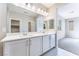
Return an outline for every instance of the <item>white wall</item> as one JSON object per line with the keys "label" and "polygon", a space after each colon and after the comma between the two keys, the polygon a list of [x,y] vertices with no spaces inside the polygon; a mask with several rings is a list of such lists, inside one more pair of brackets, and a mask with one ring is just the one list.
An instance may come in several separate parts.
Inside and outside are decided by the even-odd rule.
{"label": "white wall", "polygon": [[64,38],[65,36],[65,19],[59,15],[58,14],[57,20],[57,29],[59,25],[58,23],[60,23],[58,21],[61,20],[61,30],[57,30],[57,38],[58,40]]}
{"label": "white wall", "polygon": [[70,37],[75,38],[79,38],[79,17],[75,18],[73,18],[65,20],[67,21],[67,24],[68,24],[68,22],[68,21],[73,20],[73,27],[74,27],[73,31],[69,31],[68,26],[68,25],[67,25],[66,29],[67,27],[67,31],[65,32],[67,32],[67,36]]}
{"label": "white wall", "polygon": [[56,6],[54,5],[52,6],[48,9],[48,12],[49,14],[47,18],[50,19],[55,19],[56,15]]}
{"label": "white wall", "polygon": [[66,18],[66,19],[75,17],[79,17],[79,3],[69,3],[59,8],[59,12],[58,12],[62,17]]}
{"label": "white wall", "polygon": [[[0,40],[5,37],[6,33],[6,22],[7,16],[6,18],[7,14],[7,4],[3,3],[0,3]],[[2,43],[0,43],[0,55],[2,55],[2,50],[3,46],[2,48]]]}

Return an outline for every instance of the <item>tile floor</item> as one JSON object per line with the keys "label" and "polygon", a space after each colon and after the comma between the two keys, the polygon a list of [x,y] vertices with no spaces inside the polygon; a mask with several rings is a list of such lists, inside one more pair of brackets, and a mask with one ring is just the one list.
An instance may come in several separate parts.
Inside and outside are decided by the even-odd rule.
{"label": "tile floor", "polygon": [[58,49],[54,48],[42,55],[43,56],[79,56],[77,55],[76,55],[63,49],[59,48]]}
{"label": "tile floor", "polygon": [[41,56],[56,56],[57,54],[57,50],[58,49],[54,48],[50,50]]}

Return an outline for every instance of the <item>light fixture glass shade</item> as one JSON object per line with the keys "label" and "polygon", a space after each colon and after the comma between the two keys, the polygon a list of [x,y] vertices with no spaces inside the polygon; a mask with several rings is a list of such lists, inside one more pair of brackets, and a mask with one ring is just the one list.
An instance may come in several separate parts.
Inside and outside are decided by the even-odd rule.
{"label": "light fixture glass shade", "polygon": [[26,3],[27,7],[31,10],[33,11],[41,14],[47,16],[49,14],[46,12],[47,11],[40,8],[36,8],[33,4],[33,7],[30,3]]}
{"label": "light fixture glass shade", "polygon": [[32,4],[28,3],[27,7],[31,7],[31,5]]}
{"label": "light fixture glass shade", "polygon": [[36,10],[35,6],[32,6],[32,10]]}
{"label": "light fixture glass shade", "polygon": [[42,10],[40,9],[39,7],[37,10],[38,12]]}

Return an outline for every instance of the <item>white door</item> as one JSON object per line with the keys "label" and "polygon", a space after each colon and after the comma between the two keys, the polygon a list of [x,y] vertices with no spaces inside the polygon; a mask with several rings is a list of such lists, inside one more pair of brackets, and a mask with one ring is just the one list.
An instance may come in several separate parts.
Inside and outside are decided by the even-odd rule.
{"label": "white door", "polygon": [[4,55],[9,56],[27,56],[29,51],[28,52],[29,49],[28,48],[29,40],[27,39],[21,39],[23,40],[19,40],[10,42],[5,42],[4,47]]}
{"label": "white door", "polygon": [[49,35],[45,35],[47,36],[43,36],[43,52],[45,52],[49,50],[50,48],[49,42],[50,38],[49,40]]}
{"label": "white door", "polygon": [[41,55],[42,51],[42,37],[34,37],[30,39],[30,55],[32,56],[36,56]]}
{"label": "white door", "polygon": [[55,35],[52,34],[50,38],[50,48],[51,48],[55,47]]}

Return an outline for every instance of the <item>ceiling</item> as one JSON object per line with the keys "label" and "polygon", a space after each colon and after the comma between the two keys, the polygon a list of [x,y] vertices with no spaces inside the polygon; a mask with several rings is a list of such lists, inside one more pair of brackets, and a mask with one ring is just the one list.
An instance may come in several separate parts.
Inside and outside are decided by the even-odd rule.
{"label": "ceiling", "polygon": [[55,3],[56,7],[57,7],[59,8],[64,6],[70,3],[56,3],[56,5]]}
{"label": "ceiling", "polygon": [[70,3],[60,8],[58,8],[58,14],[65,18],[70,18],[79,17],[79,3]]}
{"label": "ceiling", "polygon": [[[67,19],[68,18],[79,17],[79,3],[54,3],[56,4],[52,3],[42,3],[42,5],[46,6],[48,8],[54,5],[56,5],[58,7],[57,11],[58,9],[58,14],[63,17]],[[10,7],[9,10],[11,11],[15,11],[19,13],[24,14],[28,16],[33,16],[34,17],[38,15],[32,12],[29,12],[29,11],[22,8],[21,10],[18,6],[18,9],[16,6],[10,5],[8,6]],[[39,5],[38,4],[38,6],[39,6]],[[40,7],[41,7],[41,6],[40,5]]]}
{"label": "ceiling", "polygon": [[42,3],[42,5],[43,5],[47,8],[49,8],[55,4],[56,3]]}

